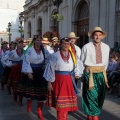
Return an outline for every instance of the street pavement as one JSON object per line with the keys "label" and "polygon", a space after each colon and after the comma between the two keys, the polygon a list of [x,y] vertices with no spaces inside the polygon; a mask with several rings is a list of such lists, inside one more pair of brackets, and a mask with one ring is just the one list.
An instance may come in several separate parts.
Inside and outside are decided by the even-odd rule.
{"label": "street pavement", "polygon": [[[35,101],[33,101],[32,110],[32,112],[28,113],[26,110],[27,102],[25,98],[23,100],[23,105],[22,107],[18,106],[18,103],[15,103],[13,100],[12,95],[7,95],[7,93],[6,88],[4,91],[0,90],[0,120],[39,120],[37,116],[37,102]],[[120,99],[117,98],[113,95],[107,95],[106,93],[106,97],[103,108],[100,115],[100,120],[120,120]],[[73,112],[74,113],[69,113],[68,118],[68,120],[86,120],[86,115],[83,114],[81,108],[81,92],[79,96],[78,95],[78,99],[79,111]],[[44,106],[43,111],[43,115],[45,116],[45,120],[56,120],[56,110],[54,108],[50,108],[46,106]]]}

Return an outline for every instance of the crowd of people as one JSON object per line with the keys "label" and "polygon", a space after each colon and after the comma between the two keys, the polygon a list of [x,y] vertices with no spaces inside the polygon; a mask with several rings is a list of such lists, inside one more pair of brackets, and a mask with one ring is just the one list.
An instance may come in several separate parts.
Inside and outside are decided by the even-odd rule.
{"label": "crowd of people", "polygon": [[[82,99],[82,107],[83,113],[87,115],[87,120],[99,120],[99,115],[104,102],[105,97],[106,87],[107,87],[111,90],[115,83],[120,83],[119,76],[119,64],[120,60],[116,53],[114,54],[110,54],[110,63],[109,58],[110,49],[108,45],[102,42],[102,41],[108,34],[99,27],[95,27],[94,30],[88,32],[88,36],[94,41],[88,43],[82,47],[82,51],[75,43],[78,38],[73,31],[68,36],[61,39],[53,36],[51,44],[47,38],[42,38],[38,35],[34,35],[32,41],[28,45],[23,47],[24,41],[20,38],[17,39],[8,44],[8,42],[4,41],[2,42],[1,47],[0,77],[1,83],[1,89],[4,90],[4,85],[7,85],[8,94],[13,94],[13,99],[16,103],[18,101],[19,106],[23,106],[22,100],[24,96],[27,100],[27,112],[31,112],[32,108],[32,101],[36,100],[38,104],[37,109],[38,116],[40,120],[44,120],[44,116],[42,112],[43,106],[44,104],[50,107],[54,107],[57,112],[57,120],[67,120],[68,116],[68,112],[72,112],[78,110],[78,105],[77,94],[80,94],[77,84],[81,77],[85,79],[83,80]],[[108,81],[106,80],[108,75]],[[113,81],[118,80],[115,82]]]}

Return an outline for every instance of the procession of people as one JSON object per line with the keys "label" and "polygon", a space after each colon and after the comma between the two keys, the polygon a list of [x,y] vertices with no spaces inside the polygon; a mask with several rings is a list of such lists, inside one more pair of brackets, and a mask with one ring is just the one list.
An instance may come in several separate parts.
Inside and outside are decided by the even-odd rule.
{"label": "procession of people", "polygon": [[57,120],[68,120],[68,112],[73,112],[78,110],[78,102],[77,95],[80,94],[79,89],[77,85],[79,79],[84,78],[82,83],[82,109],[83,113],[87,115],[87,120],[99,120],[99,116],[104,102],[105,96],[106,88],[109,88],[106,71],[107,67],[108,67],[110,50],[109,46],[101,41],[107,36],[107,32],[103,31],[101,27],[95,27],[93,30],[88,32],[88,37],[94,41],[88,43],[83,46],[82,50],[74,43],[79,39],[74,32],[70,32],[67,37],[59,38],[57,36],[53,37],[51,43],[47,38],[43,38],[38,35],[34,35],[32,41],[28,44],[26,48],[23,47],[24,39],[18,38],[10,43],[3,41],[1,45],[1,50],[2,50],[1,54],[0,73],[1,89],[4,90],[4,86],[7,85],[8,94],[13,94],[13,100],[18,103],[19,106],[24,106],[22,101],[25,97],[27,101],[27,109],[26,107],[27,112],[32,112],[32,101],[34,100],[38,102],[37,111],[39,120],[44,120],[45,118],[42,112],[43,105],[47,105],[49,107],[55,107],[57,114]]}

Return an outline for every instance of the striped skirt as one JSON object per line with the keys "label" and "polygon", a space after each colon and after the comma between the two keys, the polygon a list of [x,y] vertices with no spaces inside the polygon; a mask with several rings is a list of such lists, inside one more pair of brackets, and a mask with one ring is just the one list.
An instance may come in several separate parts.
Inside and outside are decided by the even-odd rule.
{"label": "striped skirt", "polygon": [[23,74],[23,76],[18,86],[17,93],[18,95],[23,96],[27,98],[32,98],[30,99],[40,101],[44,101],[46,100],[47,90],[47,84],[48,86],[47,82],[43,77],[44,70],[43,69],[41,66],[37,67],[36,66],[34,67],[35,66],[32,67],[33,73],[33,80],[31,80],[29,79],[27,74]]}
{"label": "striped skirt", "polygon": [[13,66],[10,74],[9,79],[11,82],[13,90],[16,91],[19,83],[22,78],[22,72],[21,74],[22,64],[18,64],[14,66]]}
{"label": "striped skirt", "polygon": [[77,101],[77,97],[74,91],[74,89],[72,81],[71,75],[65,75],[59,74],[55,74],[55,82],[52,83],[53,91],[50,93],[48,93],[47,100],[46,105],[47,103],[47,106],[56,108],[57,111],[73,111],[78,110]]}

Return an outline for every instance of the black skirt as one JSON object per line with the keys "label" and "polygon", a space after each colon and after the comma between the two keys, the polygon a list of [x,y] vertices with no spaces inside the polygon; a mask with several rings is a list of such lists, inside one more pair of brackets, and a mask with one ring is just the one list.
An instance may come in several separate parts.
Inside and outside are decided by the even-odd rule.
{"label": "black skirt", "polygon": [[46,100],[47,90],[47,82],[44,78],[43,75],[44,71],[43,67],[39,66],[40,67],[32,67],[33,73],[32,72],[33,76],[33,80],[31,80],[27,77],[29,76],[25,74],[23,74],[22,79],[19,84],[18,86],[17,93],[18,95],[23,96],[27,98],[31,98],[33,100],[43,101]]}

